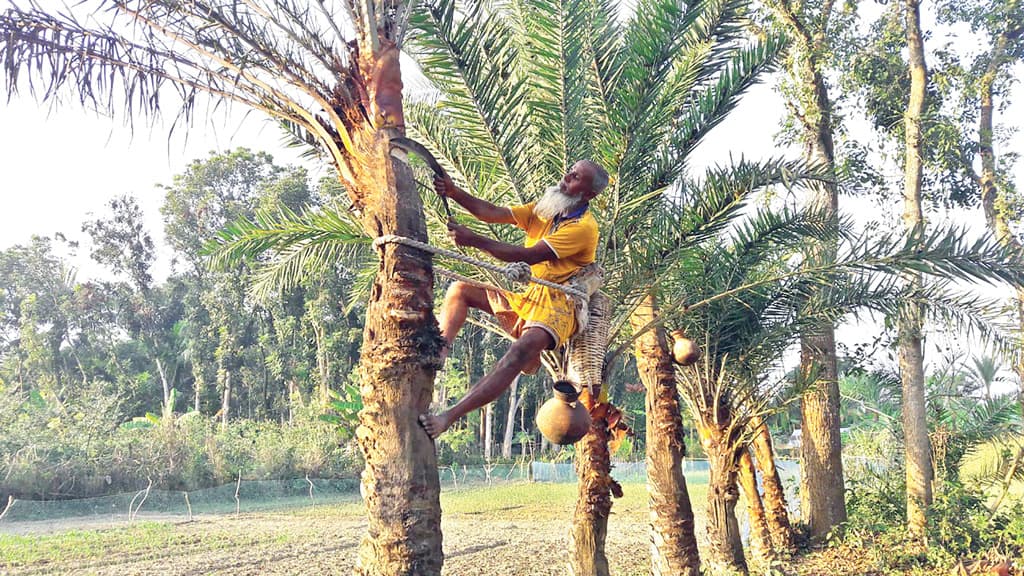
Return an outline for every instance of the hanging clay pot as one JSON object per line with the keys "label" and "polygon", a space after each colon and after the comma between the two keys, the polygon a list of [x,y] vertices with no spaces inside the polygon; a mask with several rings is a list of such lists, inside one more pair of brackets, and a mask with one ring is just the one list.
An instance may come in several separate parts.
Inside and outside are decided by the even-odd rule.
{"label": "hanging clay pot", "polygon": [[685,366],[689,366],[698,361],[701,355],[701,350],[694,341],[686,337],[684,333],[680,330],[676,330],[671,333],[671,337],[673,341],[672,351],[673,359],[679,364]]}
{"label": "hanging clay pot", "polygon": [[589,413],[582,403],[577,401],[578,392],[572,382],[561,380],[554,383],[554,397],[546,401],[537,413],[536,422],[539,429],[545,438],[552,443],[560,445],[571,445],[584,437],[589,429],[591,422],[591,418]]}

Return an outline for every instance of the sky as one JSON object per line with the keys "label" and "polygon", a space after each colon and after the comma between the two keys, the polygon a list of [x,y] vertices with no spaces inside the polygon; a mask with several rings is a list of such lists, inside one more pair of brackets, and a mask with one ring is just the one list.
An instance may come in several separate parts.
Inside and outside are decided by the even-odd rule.
{"label": "sky", "polygon": [[[25,93],[0,106],[0,198],[4,198],[0,214],[0,250],[28,241],[32,235],[52,236],[60,231],[71,240],[86,242],[81,227],[82,221],[105,213],[105,204],[113,197],[128,193],[137,197],[145,212],[149,230],[162,248],[162,220],[158,211],[164,195],[157,185],[167,185],[193,160],[207,157],[211,151],[223,151],[242,146],[271,153],[279,165],[300,164],[307,166],[314,178],[326,172],[324,167],[301,160],[298,150],[283,148],[277,126],[255,114],[217,112],[208,116],[200,113],[189,130],[178,129],[169,137],[166,122],[149,126],[145,119],[137,119],[134,129],[125,125],[123,117],[111,118],[82,109],[75,101],[55,106],[40,104]],[[692,171],[743,156],[754,158],[780,155],[799,156],[799,150],[779,150],[773,140],[785,108],[769,82],[752,88],[727,120],[714,130],[689,161]],[[863,219],[883,219],[897,225],[901,207],[898,198],[883,204],[842,198],[840,208]],[[88,248],[81,248],[72,260],[81,280],[103,276],[104,272],[88,259]],[[1018,88],[1016,101],[996,119],[1019,128],[1024,124],[1024,95]],[[979,231],[984,227],[980,211],[960,211],[932,214],[933,222],[947,218],[970,224]],[[170,271],[170,252],[163,247],[155,271],[158,279]],[[863,327],[845,328],[842,339],[852,342],[858,340]],[[1024,142],[1018,134],[1008,148],[1024,155]],[[1016,166],[1015,181],[1024,186],[1024,161]],[[853,129],[864,137],[872,137],[868,131]],[[0,82],[7,82],[1,70]]]}

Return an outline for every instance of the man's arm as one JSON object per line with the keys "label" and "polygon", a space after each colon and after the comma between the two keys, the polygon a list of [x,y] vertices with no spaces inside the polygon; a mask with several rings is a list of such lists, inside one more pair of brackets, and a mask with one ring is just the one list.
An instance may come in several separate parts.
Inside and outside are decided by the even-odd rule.
{"label": "man's arm", "polygon": [[554,260],[559,258],[546,242],[541,241],[528,248],[502,242],[477,234],[463,226],[449,223],[449,234],[457,245],[473,247],[483,251],[504,262],[525,262],[531,265],[546,261]]}
{"label": "man's arm", "polygon": [[473,196],[455,185],[449,176],[436,176],[434,180],[434,186],[437,193],[453,200],[463,207],[479,220],[486,223],[501,224],[516,224],[511,211],[508,207],[497,206],[489,202]]}

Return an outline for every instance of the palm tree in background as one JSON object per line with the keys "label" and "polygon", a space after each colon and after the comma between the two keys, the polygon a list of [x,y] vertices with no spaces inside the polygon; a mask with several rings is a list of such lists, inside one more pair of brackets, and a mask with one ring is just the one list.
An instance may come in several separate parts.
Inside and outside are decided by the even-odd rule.
{"label": "palm tree in background", "polygon": [[[409,6],[399,0],[306,3],[289,0],[246,0],[231,3],[117,0],[94,0],[57,12],[31,4],[26,8],[12,6],[0,14],[0,49],[5,69],[8,95],[25,88],[42,100],[56,103],[67,97],[83,106],[150,120],[164,110],[176,108],[176,121],[187,123],[201,98],[218,105],[236,104],[275,118],[296,138],[317,149],[336,170],[347,193],[361,234],[371,237],[390,234],[426,239],[423,211],[409,165],[389,156],[389,137],[403,134],[402,79],[398,55],[407,26]],[[369,519],[368,531],[359,548],[358,574],[440,574],[443,558],[440,527],[439,487],[433,443],[415,422],[430,401],[440,341],[433,315],[431,259],[415,250],[390,245],[383,247],[369,298],[361,361],[363,410],[357,435],[367,464],[361,482]]]}
{"label": "palm tree in background", "polygon": [[[696,424],[710,467],[707,512],[710,548],[708,560],[714,571],[743,571],[747,567],[735,515],[740,473],[752,478],[747,449],[762,433],[763,421],[795,401],[819,380],[818,374],[801,369],[794,378],[786,378],[785,351],[794,349],[813,326],[836,323],[847,315],[869,310],[884,314],[897,314],[899,303],[928,301],[935,320],[954,326],[969,326],[1001,346],[1009,345],[1007,326],[1001,325],[997,302],[987,302],[952,291],[946,285],[951,277],[966,282],[995,277],[1018,283],[1021,265],[1014,255],[1005,255],[991,238],[968,244],[957,230],[944,230],[916,241],[896,234],[856,234],[846,219],[834,220],[829,212],[813,208],[795,211],[763,209],[735,224],[727,236],[700,245],[691,253],[691,265],[677,267],[677,276],[663,287],[681,297],[672,308],[662,309],[683,331],[702,345],[705,357],[693,367],[677,368],[680,390]],[[784,523],[774,527],[772,517],[759,517],[773,510],[786,510],[785,502],[767,502],[760,507],[756,483],[744,483],[751,512],[751,545],[763,562],[773,548],[787,548],[792,537]],[[808,263],[797,257],[809,241],[830,241],[841,247],[835,261]],[[933,287],[923,292],[910,291],[895,273],[907,269],[922,270],[933,276]],[[778,481],[766,473],[763,478],[767,497],[769,483]],[[770,471],[774,463],[763,462],[762,472]]]}

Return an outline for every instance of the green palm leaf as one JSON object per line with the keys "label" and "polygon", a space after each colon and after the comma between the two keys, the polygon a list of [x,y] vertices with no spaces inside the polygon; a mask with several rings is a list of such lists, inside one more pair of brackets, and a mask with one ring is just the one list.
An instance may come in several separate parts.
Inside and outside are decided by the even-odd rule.
{"label": "green palm leaf", "polygon": [[275,212],[259,210],[253,220],[241,219],[226,226],[206,247],[212,267],[225,270],[244,262],[260,261],[251,289],[256,299],[265,299],[296,286],[311,275],[334,269],[339,265],[346,266],[353,272],[365,268],[367,263],[372,262],[370,240],[348,213],[335,208],[307,212],[300,215],[283,206]]}
{"label": "green palm leaf", "polygon": [[425,74],[444,94],[439,110],[446,120],[456,127],[461,137],[499,163],[503,185],[520,201],[528,196],[526,191],[536,189],[531,172],[527,167],[534,153],[530,148],[529,131],[526,102],[527,94],[526,80],[516,70],[518,52],[513,31],[499,15],[486,10],[482,3],[466,2],[465,12],[458,10],[454,0],[437,0],[420,4],[410,18],[416,32],[409,39],[409,51],[418,61]]}

